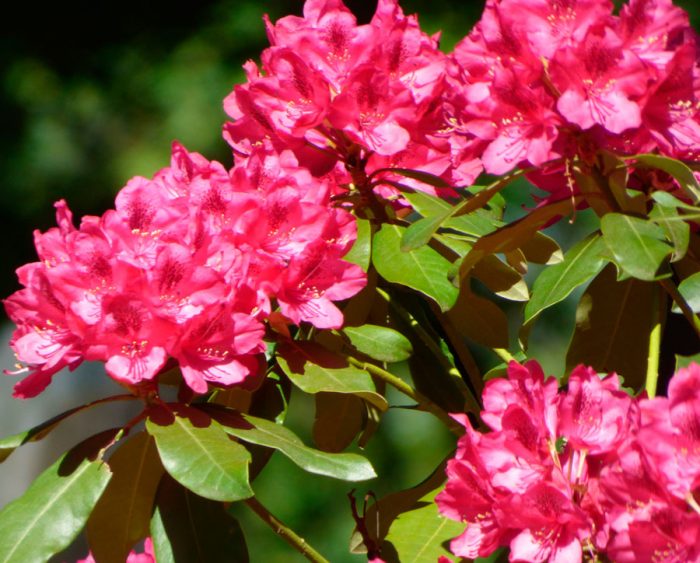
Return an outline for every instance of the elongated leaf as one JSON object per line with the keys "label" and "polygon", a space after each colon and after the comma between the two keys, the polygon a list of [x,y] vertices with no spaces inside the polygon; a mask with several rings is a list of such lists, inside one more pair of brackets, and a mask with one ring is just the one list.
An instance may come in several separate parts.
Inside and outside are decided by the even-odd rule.
{"label": "elongated leaf", "polygon": [[527,285],[520,274],[510,266],[502,262],[498,257],[492,255],[485,257],[475,265],[472,271],[472,275],[485,285],[487,288],[503,298],[513,301],[527,301],[529,298],[529,293]]}
{"label": "elongated leaf", "polygon": [[451,539],[461,534],[464,530],[465,524],[445,518],[440,515],[434,499],[440,489],[431,492],[420,499],[412,509],[399,515],[392,525],[387,536],[386,541],[392,544],[398,555],[398,560],[402,563],[434,563],[441,556],[451,557],[449,550],[445,548]]}
{"label": "elongated leaf", "polygon": [[68,546],[83,528],[94,506],[107,486],[111,476],[110,468],[100,459],[95,459],[99,451],[113,439],[117,431],[111,430],[92,437],[69,451],[38,477],[22,496],[5,506],[0,513],[0,559],[1,563],[45,561]]}
{"label": "elongated leaf", "polygon": [[0,440],[0,463],[6,460],[16,449],[24,444],[41,440],[51,432],[63,421],[73,415],[101,404],[118,401],[137,399],[132,395],[121,395],[110,397],[76,407],[57,415],[35,427],[26,431],[10,436]]}
{"label": "elongated leaf", "polygon": [[662,205],[668,207],[672,207],[679,208],[695,212],[697,212],[700,208],[686,203],[675,197],[671,194],[667,192],[658,190],[651,194],[653,200]]}
{"label": "elongated leaf", "polygon": [[675,367],[676,371],[682,368],[686,368],[693,363],[700,364],[700,353],[691,356],[687,356],[677,355],[675,357],[676,362]]}
{"label": "elongated leaf", "polygon": [[315,402],[316,408],[313,429],[313,439],[317,447],[323,451],[330,452],[340,452],[348,447],[362,430],[363,426],[363,415],[365,411],[365,403],[355,395],[322,392],[315,395]]}
{"label": "elongated leaf", "polygon": [[369,268],[371,253],[371,248],[372,230],[370,221],[364,219],[356,218],[357,230],[357,238],[351,249],[343,258],[344,260],[358,265],[366,272]]}
{"label": "elongated leaf", "polygon": [[683,163],[677,160],[659,155],[651,154],[642,154],[630,158],[641,164],[664,171],[675,178],[679,183],[684,191],[693,198],[696,203],[700,202],[700,186],[691,169]]}
{"label": "elongated leaf", "polygon": [[672,248],[665,240],[665,234],[662,228],[647,220],[616,213],[609,213],[601,219],[601,227],[604,241],[614,257],[615,263],[628,275],[641,280],[651,281],[659,278],[659,271],[662,265],[672,252]]}
{"label": "elongated leaf", "polygon": [[403,234],[400,246],[401,252],[408,252],[419,248],[426,245],[430,240],[438,229],[446,219],[447,214],[421,218],[410,225]]}
{"label": "elongated leaf", "polygon": [[172,413],[163,408],[152,408],[146,423],[147,430],[155,439],[161,461],[170,475],[187,488],[200,495],[213,500],[234,501],[248,498],[253,495],[248,480],[248,466],[251,460],[250,454],[241,444],[231,441],[222,427],[201,411],[181,405]]}
{"label": "elongated leaf", "polygon": [[447,310],[455,303],[457,296],[457,290],[446,277],[451,263],[430,247],[424,246],[409,252],[402,252],[400,248],[403,235],[406,229],[396,225],[384,224],[375,236],[373,242],[372,257],[373,263],[378,272],[385,280],[412,288],[435,300],[443,311]]}
{"label": "elongated leaf", "polygon": [[600,255],[604,247],[603,241],[599,234],[594,234],[581,241],[568,251],[562,263],[546,268],[542,271],[534,283],[531,300],[527,303],[525,309],[524,322],[528,323],[542,311],[566,298],[573,290],[596,276],[602,269],[607,261]]}
{"label": "elongated leaf", "polygon": [[485,346],[492,348],[507,348],[509,344],[508,323],[505,313],[493,302],[483,297],[478,296],[471,292],[469,287],[463,286],[458,300],[454,308],[447,313],[448,319],[461,334]]}
{"label": "elongated leaf", "polygon": [[653,208],[649,215],[650,219],[654,220],[664,231],[667,238],[673,245],[673,255],[671,261],[676,262],[684,257],[688,249],[690,237],[690,225],[682,219],[675,208],[657,204]]}
{"label": "elongated leaf", "polygon": [[541,232],[536,232],[533,237],[525,242],[520,248],[528,262],[539,264],[545,264],[549,265],[563,262],[563,254],[557,242]]}
{"label": "elongated leaf", "polygon": [[220,503],[203,498],[184,488],[166,474],[161,481],[156,500],[156,508],[153,515],[150,527],[157,563],[202,562],[224,562],[247,563],[249,558],[244,536],[239,524]]}
{"label": "elongated leaf", "polygon": [[313,394],[321,392],[349,393],[359,396],[375,405],[382,411],[386,411],[388,407],[386,399],[377,393],[374,383],[370,375],[365,371],[348,365],[344,358],[335,354],[316,344],[308,342],[300,342],[282,345],[278,348],[277,361],[284,372],[294,384],[305,392]]}
{"label": "elongated leaf", "polygon": [[374,172],[388,172],[410,178],[435,187],[444,188],[452,188],[453,186],[448,182],[439,177],[424,171],[400,168],[387,168]]}
{"label": "elongated leaf", "polygon": [[[690,276],[681,282],[678,287],[678,290],[694,313],[700,313],[700,273],[697,273]],[[674,310],[680,313],[680,309],[674,306]]]}
{"label": "elongated leaf", "polygon": [[368,460],[360,455],[348,453],[329,453],[316,450],[307,446],[289,429],[279,424],[263,419],[230,411],[226,412],[217,412],[212,412],[227,433],[247,442],[278,450],[304,470],[312,473],[349,481],[361,481],[377,477]]}
{"label": "elongated leaf", "polygon": [[412,346],[409,340],[400,333],[392,329],[375,325],[366,324],[358,327],[346,327],[342,330],[355,348],[364,354],[376,360],[384,362],[398,362],[408,359],[412,353]]}
{"label": "elongated leaf", "polygon": [[91,514],[86,529],[91,552],[97,561],[108,563],[124,563],[129,552],[137,542],[149,535],[149,527],[156,491],[164,471],[159,459],[154,441],[147,433],[141,432],[127,441],[109,458],[109,466],[113,473],[113,477]]}
{"label": "elongated leaf", "polygon": [[576,327],[567,356],[567,365],[569,369],[580,363],[592,366],[599,373],[609,373],[614,371],[623,376],[629,386],[639,389],[643,386],[647,367],[647,354],[639,351],[648,351],[649,337],[655,316],[655,308],[659,308],[660,289],[659,285],[634,279],[628,279],[620,282],[616,281],[614,268],[610,264],[595,279],[581,298],[576,314]]}

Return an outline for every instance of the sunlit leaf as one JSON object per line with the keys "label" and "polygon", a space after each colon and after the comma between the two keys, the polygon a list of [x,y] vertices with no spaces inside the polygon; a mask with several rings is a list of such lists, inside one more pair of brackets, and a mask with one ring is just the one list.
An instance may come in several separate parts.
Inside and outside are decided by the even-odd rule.
{"label": "sunlit leaf", "polygon": [[666,241],[664,230],[650,221],[631,216],[614,213],[609,213],[601,219],[601,227],[604,241],[614,257],[615,263],[628,275],[641,280],[651,281],[668,275],[661,275],[660,271],[663,264],[670,255],[673,249]]}
{"label": "sunlit leaf", "polygon": [[375,405],[383,411],[387,410],[388,405],[384,397],[378,394],[371,376],[365,371],[347,364],[344,358],[327,350],[321,346],[308,342],[296,342],[280,346],[278,350],[277,361],[284,372],[296,386],[305,392],[313,394],[321,392],[349,393],[359,396]]}
{"label": "sunlit leaf", "polygon": [[154,441],[146,432],[140,432],[125,443],[110,457],[109,464],[113,477],[91,514],[87,524],[86,530],[91,552],[97,561],[109,563],[124,563],[129,552],[137,542],[149,535],[149,525],[156,491],[164,470],[160,462]]}
{"label": "sunlit leaf", "polygon": [[369,269],[371,254],[372,230],[370,221],[356,217],[357,231],[357,238],[349,252],[344,255],[343,260],[359,265],[365,272]]}
{"label": "sunlit leaf", "polygon": [[673,254],[670,262],[676,262],[684,257],[688,249],[690,237],[690,225],[682,219],[675,208],[662,205],[656,204],[649,214],[650,219],[654,220],[664,231],[667,238],[673,246]]}
{"label": "sunlit leaf", "polygon": [[383,362],[398,362],[408,359],[413,351],[410,341],[400,333],[392,329],[375,325],[366,324],[358,327],[344,327],[343,332],[348,338],[353,346],[359,351],[373,359]]}
{"label": "sunlit leaf", "polygon": [[402,237],[406,229],[397,225],[386,224],[374,235],[372,254],[372,261],[379,274],[387,281],[403,285],[416,290],[435,300],[442,310],[447,310],[453,305],[457,297],[457,290],[448,279],[447,273],[450,268],[450,262],[430,247],[424,246],[409,252],[404,252],[400,249]]}
{"label": "sunlit leaf", "polygon": [[152,407],[146,425],[147,430],[155,439],[161,461],[168,473],[184,486],[203,497],[214,500],[229,501],[241,500],[253,495],[248,480],[248,467],[251,460],[250,454],[242,445],[231,440],[221,426],[204,413],[194,408],[179,405],[171,411],[163,407]]}
{"label": "sunlit leaf", "polygon": [[203,498],[184,488],[166,474],[158,489],[155,508],[150,527],[157,563],[202,562],[229,561],[239,563],[247,563],[249,559],[245,539],[239,524],[224,507],[222,503]]}
{"label": "sunlit leaf", "polygon": [[410,225],[404,232],[401,241],[400,248],[402,252],[408,252],[419,248],[426,245],[430,240],[446,218],[446,214],[421,218]]}
{"label": "sunlit leaf", "polygon": [[[690,308],[695,313],[700,313],[700,272],[686,278],[679,284],[678,289],[679,292]],[[676,312],[680,312],[680,309],[676,306],[673,307]]]}
{"label": "sunlit leaf", "polygon": [[99,452],[115,437],[117,430],[109,430],[86,440],[65,454],[34,481],[23,495],[6,505],[0,513],[0,559],[1,563],[45,561],[68,546],[83,528],[93,508],[107,486],[112,474],[106,463],[97,458]]}
{"label": "sunlit leaf", "polygon": [[368,460],[360,455],[349,453],[328,453],[308,447],[289,429],[279,424],[260,418],[233,412],[218,412],[214,411],[213,414],[222,425],[226,432],[244,441],[278,450],[304,470],[312,473],[349,481],[361,481],[377,477]]}
{"label": "sunlit leaf", "polygon": [[682,368],[686,368],[692,363],[700,364],[700,353],[691,356],[687,356],[677,355],[675,357],[676,362],[675,367],[676,371]]}
{"label": "sunlit leaf", "polygon": [[533,286],[532,297],[525,307],[524,323],[527,323],[545,309],[565,299],[573,290],[596,276],[605,265],[606,261],[601,255],[604,244],[600,235],[594,234],[581,241],[568,251],[563,262],[546,268],[540,273]]}
{"label": "sunlit leaf", "polygon": [[681,187],[696,203],[700,202],[700,186],[691,169],[683,163],[677,160],[664,156],[653,154],[642,154],[629,158],[641,164],[664,171],[675,178],[679,183]]}

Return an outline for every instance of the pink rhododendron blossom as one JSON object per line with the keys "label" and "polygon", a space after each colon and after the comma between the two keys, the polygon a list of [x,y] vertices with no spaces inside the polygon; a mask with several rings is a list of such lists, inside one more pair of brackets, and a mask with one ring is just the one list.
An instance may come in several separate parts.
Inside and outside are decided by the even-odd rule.
{"label": "pink rhododendron blossom", "polygon": [[110,377],[132,386],[153,380],[172,358],[178,362],[187,385],[198,394],[206,392],[209,384],[256,386],[260,355],[263,351],[264,320],[276,304],[293,323],[309,322],[321,328],[340,328],[344,317],[333,301],[349,298],[365,286],[365,275],[361,268],[342,260],[356,238],[355,222],[346,211],[332,206],[330,186],[299,167],[292,153],[257,152],[230,171],[175,143],[171,166],[160,171],[153,179],[133,178],[117,196],[115,207],[100,217],[85,217],[77,229],[64,201],[56,204],[58,227],[34,236],[40,261],[17,270],[23,288],[4,302],[9,316],[18,326],[11,343],[20,363],[15,373],[29,372],[14,390],[17,397],[31,397],[41,392],[62,367],[74,368],[83,360],[103,361]]}
{"label": "pink rhododendron blossom", "polygon": [[[156,561],[153,543],[150,537],[144,541],[144,553],[136,553],[133,549],[128,555],[125,563],[156,563]],[[75,562],[77,563],[96,563],[96,562],[91,552],[86,558]]]}
{"label": "pink rhododendron blossom", "polygon": [[466,427],[454,459],[448,461],[446,487],[435,499],[443,516],[466,523],[466,531],[451,542],[451,551],[457,556],[469,558],[486,557],[502,546],[509,547],[512,561],[563,562],[599,557],[617,561],[700,561],[700,430],[700,364],[679,370],[669,383],[668,398],[633,398],[623,391],[615,373],[602,378],[591,369],[580,365],[571,373],[566,390],[558,391],[556,379],[545,379],[538,365],[531,361],[524,366],[511,361],[507,379],[491,380],[484,389],[482,419],[492,430],[483,434],[474,430],[465,415],[452,415]]}

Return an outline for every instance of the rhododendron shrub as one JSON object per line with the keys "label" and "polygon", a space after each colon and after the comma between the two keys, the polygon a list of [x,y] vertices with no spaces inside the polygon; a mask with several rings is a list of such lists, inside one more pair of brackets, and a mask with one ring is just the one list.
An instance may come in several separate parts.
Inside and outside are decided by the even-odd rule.
{"label": "rhododendron shrub", "polygon": [[[246,507],[309,561],[327,561],[313,545],[325,539],[300,537],[255,496],[267,481],[256,481],[276,450],[314,478],[367,483],[361,509],[352,490],[337,506],[356,522],[349,549],[359,561],[447,561],[453,558],[525,561],[700,561],[700,363],[700,357],[676,356],[676,341],[700,353],[700,45],[684,11],[667,0],[633,0],[616,10],[608,0],[488,0],[481,19],[449,53],[393,0],[379,0],[372,20],[362,24],[340,0],[306,0],[302,14],[263,21],[270,42],[258,60],[245,63],[245,79],[224,99],[223,134],[234,164],[221,164],[173,143],[171,163],[151,178],[135,177],[116,195],[113,209],[75,221],[66,201],[56,203],[56,227],[34,235],[38,260],[17,269],[20,288],[3,303],[16,328],[10,342],[18,363],[8,368],[18,400],[51,395],[54,375],[96,361],[125,392],[76,407],[20,434],[0,440],[0,463],[26,442],[40,440],[73,414],[121,400],[138,404],[134,418],[80,441],[40,475],[26,492],[0,510],[0,560],[26,562],[60,557],[82,531],[94,561],[248,561],[250,548],[230,505]],[[412,489],[397,490],[360,450],[375,437],[396,431],[381,419],[391,407],[411,418],[420,410],[438,420],[457,449],[441,460],[417,450],[412,458],[436,468]],[[557,377],[547,377],[529,349],[529,336],[552,321],[549,309],[566,300],[577,308],[560,321],[572,331]],[[285,423],[291,398],[313,394],[313,412],[304,412],[314,444],[307,444]],[[520,209],[500,192],[524,190]],[[299,486],[298,476],[278,486]],[[132,551],[145,540],[145,555]]]}

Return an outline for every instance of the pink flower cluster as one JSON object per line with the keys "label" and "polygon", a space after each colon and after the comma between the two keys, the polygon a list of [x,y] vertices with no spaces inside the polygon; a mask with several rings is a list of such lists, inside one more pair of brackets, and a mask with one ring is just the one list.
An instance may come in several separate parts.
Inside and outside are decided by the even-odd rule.
{"label": "pink flower cluster", "polygon": [[352,215],[330,205],[330,184],[313,178],[290,153],[253,155],[243,164],[230,170],[174,144],[171,166],[160,171],[153,179],[134,177],[116,196],[116,208],[99,217],[86,216],[77,229],[65,202],[56,203],[58,227],[45,233],[35,232],[35,244],[40,260],[17,270],[23,288],[4,301],[9,316],[18,326],[10,342],[20,363],[18,371],[30,373],[14,387],[16,397],[33,397],[42,391],[62,367],[74,368],[85,359],[105,362],[109,376],[131,386],[151,380],[173,360],[178,363],[188,387],[198,393],[206,392],[208,384],[256,386],[265,329],[262,321],[276,309],[294,324],[307,321],[322,329],[342,326],[343,315],[333,302],[351,297],[366,284],[363,269],[342,260],[357,235]]}
{"label": "pink flower cluster", "polygon": [[[443,106],[450,87],[447,82],[448,57],[438,50],[438,36],[430,37],[421,31],[415,16],[405,16],[395,0],[379,0],[375,15],[368,25],[358,25],[354,16],[340,0],[306,0],[303,17],[288,16],[273,24],[266,19],[270,47],[262,53],[262,69],[251,61],[246,64],[247,84],[237,86],[224,102],[225,110],[235,121],[226,125],[224,134],[238,155],[247,155],[256,144],[265,143],[294,150],[301,163],[317,174],[333,173],[338,184],[364,186],[368,174],[392,167],[419,170],[443,177],[456,185],[470,184],[481,171],[481,164],[463,140],[449,134],[451,127],[446,123]],[[424,190],[431,187],[418,183]]]}
{"label": "pink flower cluster", "polygon": [[[125,563],[156,563],[156,561],[153,543],[150,537],[144,541],[144,552],[139,554],[132,550],[128,555]],[[90,552],[85,559],[77,561],[76,563],[96,563],[94,556]]]}
{"label": "pink flower cluster", "polygon": [[[652,151],[683,160],[700,158],[700,87],[699,44],[685,12],[667,0],[632,0],[615,16],[610,0],[488,0],[482,19],[466,38],[458,44],[452,56],[461,103],[455,103],[455,118],[466,137],[475,137],[483,143],[482,161],[487,172],[501,175],[518,165],[540,167],[555,159],[582,156],[586,161],[600,148],[625,156]],[[534,179],[544,188],[554,192],[564,187],[560,168],[553,177],[541,176]]]}
{"label": "pink flower cluster", "polygon": [[668,398],[632,398],[622,390],[616,374],[601,378],[592,369],[580,366],[571,373],[566,390],[560,392],[556,378],[546,379],[537,362],[509,364],[508,378],[489,381],[484,389],[482,421],[491,429],[486,433],[475,432],[464,415],[455,416],[466,428],[455,458],[448,463],[448,483],[436,500],[443,515],[467,524],[465,532],[450,543],[453,554],[469,558],[488,555],[501,546],[509,547],[512,561],[573,563],[604,556],[618,562],[700,562],[700,365],[694,364],[677,372],[669,384]]}

